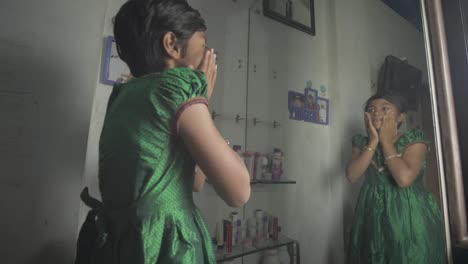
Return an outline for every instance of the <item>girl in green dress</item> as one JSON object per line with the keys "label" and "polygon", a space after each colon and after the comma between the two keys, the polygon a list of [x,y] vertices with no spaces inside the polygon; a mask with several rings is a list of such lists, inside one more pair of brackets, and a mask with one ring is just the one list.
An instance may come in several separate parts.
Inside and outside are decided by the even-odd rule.
{"label": "girl in green dress", "polygon": [[[207,106],[212,93],[217,73],[216,56],[215,51],[206,47],[205,24],[199,13],[188,5],[185,0],[130,0],[122,6],[115,18],[114,32],[119,55],[128,64],[133,78],[126,83],[115,85],[110,97],[99,144],[99,185],[103,203],[89,197],[85,188],[81,199],[92,208],[80,232],[76,263],[125,264],[216,263],[210,235],[202,217],[193,200],[192,189],[200,189],[205,175],[223,200],[230,206],[241,207],[250,197],[250,179],[244,163],[228,145],[215,127]],[[194,173],[196,164],[203,173]]]}
{"label": "girl in green dress", "polygon": [[364,175],[364,180],[356,206],[348,252],[348,263],[365,264],[363,263],[382,264],[433,264],[446,263],[445,242],[441,212],[432,194],[423,187],[423,179],[426,167],[426,154],[428,150],[427,140],[421,129],[414,129],[400,134],[398,129],[405,118],[408,107],[403,97],[390,94],[377,94],[368,99],[365,106],[365,121],[368,136],[357,135],[352,138],[352,160],[347,168],[346,175],[351,182],[355,182]]}

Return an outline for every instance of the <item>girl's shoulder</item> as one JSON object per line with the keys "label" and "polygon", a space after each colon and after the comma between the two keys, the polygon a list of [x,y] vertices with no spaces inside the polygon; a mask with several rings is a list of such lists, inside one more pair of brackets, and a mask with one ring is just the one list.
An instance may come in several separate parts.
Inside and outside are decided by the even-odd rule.
{"label": "girl's shoulder", "polygon": [[407,131],[402,135],[398,141],[397,145],[400,147],[405,148],[409,146],[410,145],[417,143],[423,143],[427,145],[430,143],[427,139],[423,130],[419,128],[415,128]]}

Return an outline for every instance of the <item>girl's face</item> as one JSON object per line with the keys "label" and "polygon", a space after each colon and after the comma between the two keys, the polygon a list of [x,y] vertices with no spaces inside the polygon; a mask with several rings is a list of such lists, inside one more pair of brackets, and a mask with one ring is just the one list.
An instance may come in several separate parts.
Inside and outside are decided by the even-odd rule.
{"label": "girl's face", "polygon": [[366,112],[370,114],[371,120],[374,127],[378,130],[382,127],[383,118],[386,114],[387,117],[392,116],[396,121],[399,125],[404,119],[405,115],[404,113],[400,113],[398,109],[395,105],[384,99],[377,99],[370,102],[367,107]]}
{"label": "girl's face", "polygon": [[197,68],[199,67],[206,51],[206,36],[204,31],[198,31],[200,32],[195,32],[192,36],[188,41],[186,50],[185,55],[177,61],[177,66],[182,67],[193,66],[191,67]]}

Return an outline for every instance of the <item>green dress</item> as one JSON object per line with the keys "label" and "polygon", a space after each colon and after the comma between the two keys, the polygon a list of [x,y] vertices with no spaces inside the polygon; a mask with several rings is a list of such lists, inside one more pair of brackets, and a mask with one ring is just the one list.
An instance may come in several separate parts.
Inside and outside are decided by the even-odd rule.
{"label": "green dress", "polygon": [[177,133],[177,116],[189,105],[195,103],[207,103],[207,81],[203,73],[186,68],[176,68],[134,79],[125,84],[115,85],[110,97],[99,146],[99,185],[103,201],[104,212],[107,222],[108,237],[104,249],[103,263],[138,264],[169,263],[216,263],[210,235],[201,214],[194,203],[192,191],[194,180],[194,161]]}
{"label": "green dress", "polygon": [[[433,264],[446,263],[445,244],[444,232],[441,212],[432,194],[423,187],[423,179],[426,168],[426,161],[424,161],[420,174],[410,187],[404,188],[398,186],[387,169],[378,164],[384,164],[384,156],[379,148],[373,158],[374,165],[370,165],[364,175],[365,179],[357,201],[348,251],[348,263],[357,264],[371,263],[376,264]],[[403,153],[406,148],[413,143],[422,142],[428,144],[423,133],[419,128],[404,133],[395,144],[398,153]],[[368,143],[369,138],[359,135],[353,137],[352,146],[364,149]]]}

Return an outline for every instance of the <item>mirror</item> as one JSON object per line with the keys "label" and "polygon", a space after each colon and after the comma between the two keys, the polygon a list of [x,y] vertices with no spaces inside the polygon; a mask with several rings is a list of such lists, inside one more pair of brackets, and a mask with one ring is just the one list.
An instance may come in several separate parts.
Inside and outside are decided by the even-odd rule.
{"label": "mirror", "polygon": [[315,35],[315,27],[314,4],[314,0],[263,0],[263,14],[266,16],[292,27],[309,34]]}
{"label": "mirror", "polygon": [[[247,215],[259,208],[281,216],[282,234],[300,242],[302,263],[360,263],[355,259],[368,257],[369,245],[361,237],[383,237],[372,242],[379,246],[381,263],[390,261],[384,254],[394,254],[392,261],[418,263],[398,254],[416,257],[404,249],[395,251],[391,239],[384,236],[392,233],[386,226],[410,226],[414,230],[419,228],[407,219],[415,219],[432,231],[418,234],[429,239],[431,250],[418,251],[426,258],[420,263],[447,263],[445,240],[450,236],[445,233],[444,204],[441,186],[443,179],[439,171],[442,158],[438,156],[435,133],[438,129],[433,114],[434,99],[431,93],[424,31],[408,16],[402,15],[406,8],[396,7],[396,1],[361,0],[352,2],[347,1],[315,2],[315,20],[319,33],[313,36],[278,23],[265,13],[265,1],[254,1],[250,11],[249,36],[249,56],[246,148],[252,152],[271,153],[276,147],[283,152],[284,166],[283,179],[297,184],[256,186],[245,210]],[[364,120],[364,105],[367,99],[377,92],[397,92],[409,102],[405,121],[401,123],[400,132],[408,139],[418,130],[426,141],[425,162],[410,188],[400,187],[384,161],[384,150],[380,145],[373,160],[383,165],[376,172],[371,164],[359,181],[351,184],[346,178],[346,169],[352,158],[353,135],[368,137]],[[414,209],[392,199],[404,192],[410,197],[404,201]],[[401,241],[415,247],[406,231],[400,229],[399,234],[409,240]],[[397,151],[404,155],[405,149],[398,140]],[[255,263],[255,257],[246,257],[244,263]],[[372,228],[381,229],[383,233],[373,233]],[[375,200],[382,199],[382,208]],[[376,185],[382,193],[379,199]],[[275,9],[271,4],[266,8]],[[277,13],[283,9],[276,7]]]}

